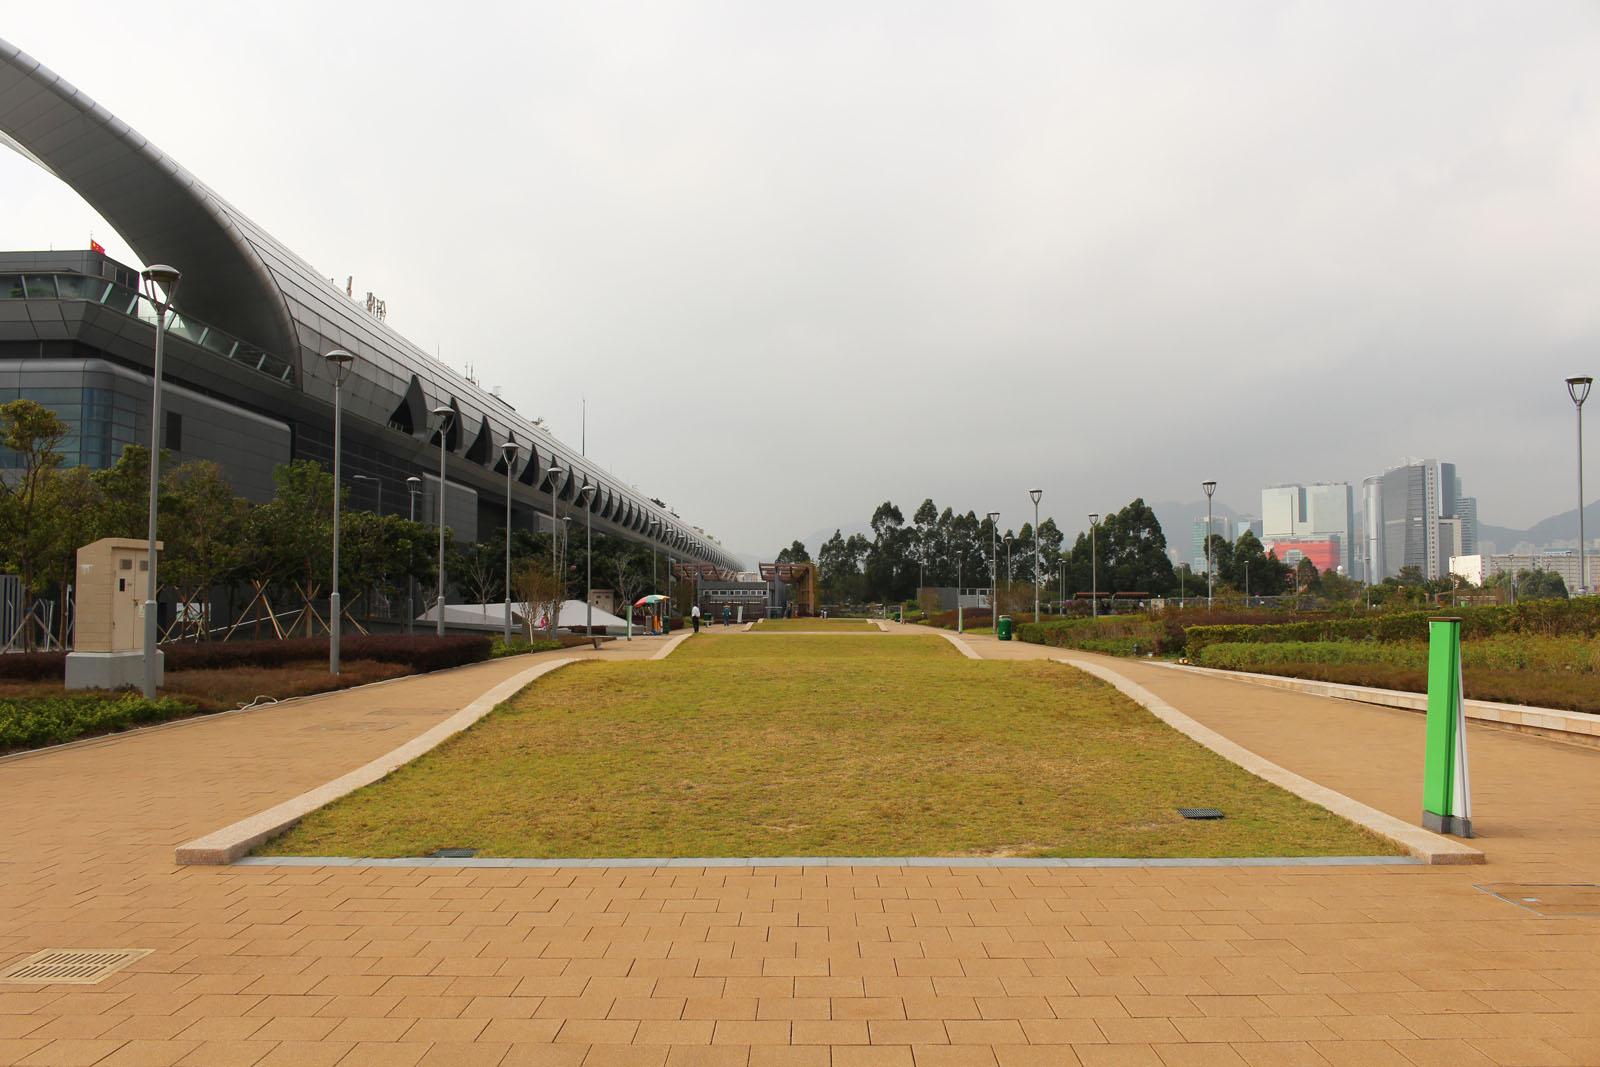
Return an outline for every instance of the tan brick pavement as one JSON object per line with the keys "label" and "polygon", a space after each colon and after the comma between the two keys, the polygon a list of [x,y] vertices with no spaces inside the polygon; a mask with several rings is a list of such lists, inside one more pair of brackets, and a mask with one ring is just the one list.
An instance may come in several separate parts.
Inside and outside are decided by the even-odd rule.
{"label": "tan brick pavement", "polygon": [[[1597,753],[1504,734],[1471,731],[1475,800],[1488,866],[1473,868],[663,868],[175,867],[173,846],[321,783],[400,744],[524,665],[505,661],[0,763],[7,829],[0,843],[0,963],[54,946],[153,948],[154,953],[97,986],[0,986],[0,1064],[652,1064],[822,1065],[1223,1064],[1600,1064],[1600,919],[1546,919],[1475,889],[1481,882],[1598,881]],[[1417,819],[1420,717],[1119,662],[1118,668],[1200,721],[1289,768],[1407,820]],[[1034,656],[1055,651],[972,639],[983,655]],[[639,641],[597,655],[645,655],[660,645]]]}

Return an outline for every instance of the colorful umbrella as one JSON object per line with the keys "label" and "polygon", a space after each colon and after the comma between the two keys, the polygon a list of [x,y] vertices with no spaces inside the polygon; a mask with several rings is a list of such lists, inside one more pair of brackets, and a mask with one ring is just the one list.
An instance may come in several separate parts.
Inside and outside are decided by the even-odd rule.
{"label": "colorful umbrella", "polygon": [[636,601],[633,606],[643,606],[649,604],[654,604],[669,599],[669,596],[658,594],[649,594]]}

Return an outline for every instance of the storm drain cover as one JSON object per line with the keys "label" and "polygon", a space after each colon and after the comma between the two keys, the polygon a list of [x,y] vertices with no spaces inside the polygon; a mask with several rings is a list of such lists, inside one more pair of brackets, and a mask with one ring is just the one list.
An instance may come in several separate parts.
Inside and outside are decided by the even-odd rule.
{"label": "storm drain cover", "polygon": [[1221,810],[1214,808],[1181,808],[1177,811],[1183,818],[1193,820],[1216,820],[1226,818]]}
{"label": "storm drain cover", "polygon": [[470,858],[476,856],[477,849],[457,848],[437,849],[429,855],[433,858],[459,859]]}
{"label": "storm drain cover", "polygon": [[1544,917],[1600,917],[1600,886],[1589,884],[1527,884],[1500,883],[1479,885],[1479,889]]}
{"label": "storm drain cover", "polygon": [[152,952],[145,949],[52,949],[39,952],[0,971],[0,982],[26,983],[95,984]]}

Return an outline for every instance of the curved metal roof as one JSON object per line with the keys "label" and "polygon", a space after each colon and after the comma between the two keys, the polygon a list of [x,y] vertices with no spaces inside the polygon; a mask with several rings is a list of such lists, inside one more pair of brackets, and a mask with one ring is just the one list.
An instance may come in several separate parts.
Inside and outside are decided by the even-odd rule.
{"label": "curved metal roof", "polygon": [[[106,219],[146,263],[165,262],[182,269],[181,310],[286,359],[295,369],[294,382],[303,393],[331,403],[333,389],[319,356],[336,347],[359,357],[343,393],[347,413],[421,444],[434,437],[436,428],[426,414],[439,404],[457,411],[446,443],[458,471],[504,469],[497,444],[510,438],[523,447],[523,462],[537,461],[540,473],[517,481],[529,494],[548,490],[543,470],[556,465],[571,473],[561,494],[576,493],[572,481],[592,477],[600,489],[590,506],[595,515],[654,542],[736,570],[739,560],[637,491],[597,472],[591,464],[505,402],[441,363],[349,299],[344,292],[114,115],[17,47],[0,38],[0,139],[69,185]],[[649,521],[653,517],[663,524],[652,536]]]}

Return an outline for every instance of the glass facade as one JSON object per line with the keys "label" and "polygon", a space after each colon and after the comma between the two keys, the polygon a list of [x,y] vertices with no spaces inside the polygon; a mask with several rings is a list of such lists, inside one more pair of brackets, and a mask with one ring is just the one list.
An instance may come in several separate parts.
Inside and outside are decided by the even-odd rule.
{"label": "glass facade", "polygon": [[[75,387],[25,387],[0,390],[0,404],[20,399],[29,399],[53,411],[70,429],[57,448],[67,469],[81,464],[95,470],[113,466],[127,444],[137,443],[136,402],[132,397],[110,389],[88,386]],[[17,465],[15,454],[0,448],[0,468],[11,469]]]}
{"label": "glass facade", "polygon": [[[0,274],[0,299],[82,300],[100,304],[154,325],[156,317],[154,306],[144,297],[133,290],[102,278],[72,273],[29,272]],[[184,339],[221,357],[251,368],[280,382],[293,382],[294,367],[286,360],[243,342],[202,322],[181,314],[170,313],[167,322],[167,333]]]}

